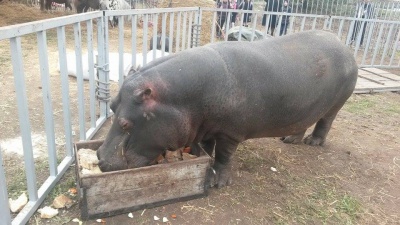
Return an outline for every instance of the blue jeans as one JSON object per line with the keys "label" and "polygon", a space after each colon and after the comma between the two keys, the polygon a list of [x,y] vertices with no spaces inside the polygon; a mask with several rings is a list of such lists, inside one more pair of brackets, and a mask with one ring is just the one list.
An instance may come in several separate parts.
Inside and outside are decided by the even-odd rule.
{"label": "blue jeans", "polygon": [[280,29],[280,36],[285,35],[286,35],[287,31],[288,23],[282,23]]}

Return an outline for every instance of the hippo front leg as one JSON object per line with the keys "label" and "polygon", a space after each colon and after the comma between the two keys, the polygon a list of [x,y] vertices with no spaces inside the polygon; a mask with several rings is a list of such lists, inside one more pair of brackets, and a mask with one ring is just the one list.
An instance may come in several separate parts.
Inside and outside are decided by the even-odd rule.
{"label": "hippo front leg", "polygon": [[215,179],[215,185],[217,188],[221,188],[231,184],[232,183],[231,172],[231,159],[233,154],[236,150],[238,146],[239,142],[229,139],[216,139],[215,152],[215,160],[213,168],[214,168],[216,174]]}

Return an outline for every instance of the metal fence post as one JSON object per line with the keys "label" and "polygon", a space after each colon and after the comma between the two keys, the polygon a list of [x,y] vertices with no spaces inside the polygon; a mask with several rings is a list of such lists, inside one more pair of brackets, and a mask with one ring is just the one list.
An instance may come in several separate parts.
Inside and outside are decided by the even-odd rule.
{"label": "metal fence post", "polygon": [[199,6],[198,10],[195,15],[196,19],[196,21],[194,25],[193,26],[193,35],[192,44],[194,47],[198,47],[200,43],[201,28],[202,14],[203,12],[201,8]]}
{"label": "metal fence post", "polygon": [[103,10],[103,17],[98,19],[98,63],[97,67],[98,75],[98,88],[97,92],[98,96],[97,96],[100,103],[100,117],[106,117],[106,118],[110,115],[109,108],[110,93],[109,88],[109,71],[108,48],[108,18]]}
{"label": "metal fence post", "polygon": [[0,185],[0,213],[1,217],[2,217],[0,221],[0,225],[6,225],[11,224],[11,219],[10,210],[8,204],[8,197],[6,181],[5,172],[3,166],[3,162],[1,150],[1,145],[0,147],[0,184],[4,184],[2,185]]}

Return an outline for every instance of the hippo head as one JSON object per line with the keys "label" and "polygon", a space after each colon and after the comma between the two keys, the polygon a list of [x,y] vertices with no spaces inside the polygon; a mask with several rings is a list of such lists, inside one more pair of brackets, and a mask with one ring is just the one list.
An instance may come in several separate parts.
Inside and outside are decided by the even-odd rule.
{"label": "hippo head", "polygon": [[174,107],[164,103],[160,103],[160,88],[157,88],[154,82],[146,81],[140,81],[140,79],[130,79],[132,76],[125,80],[118,94],[113,100],[110,107],[114,114],[111,127],[106,137],[104,142],[97,151],[100,169],[104,172],[134,168],[150,165],[154,162],[156,158],[166,150],[175,150],[184,146],[187,140],[187,135],[179,128],[184,127],[184,117],[181,112]]}

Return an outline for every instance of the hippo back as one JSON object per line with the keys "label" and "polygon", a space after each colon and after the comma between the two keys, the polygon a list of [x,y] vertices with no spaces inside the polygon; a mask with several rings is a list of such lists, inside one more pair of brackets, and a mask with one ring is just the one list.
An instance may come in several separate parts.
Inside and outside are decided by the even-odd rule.
{"label": "hippo back", "polygon": [[200,123],[219,124],[213,128],[217,133],[220,128],[234,136],[239,140],[255,137],[270,136],[279,136],[291,129],[291,134],[298,129],[310,126],[334,108],[340,109],[354,89],[357,77],[357,65],[351,53],[339,40],[334,34],[322,31],[310,31],[254,42],[233,42],[215,43],[181,52],[153,62],[139,71],[144,80],[162,80],[159,87],[159,101],[179,107],[187,107],[193,119]]}

